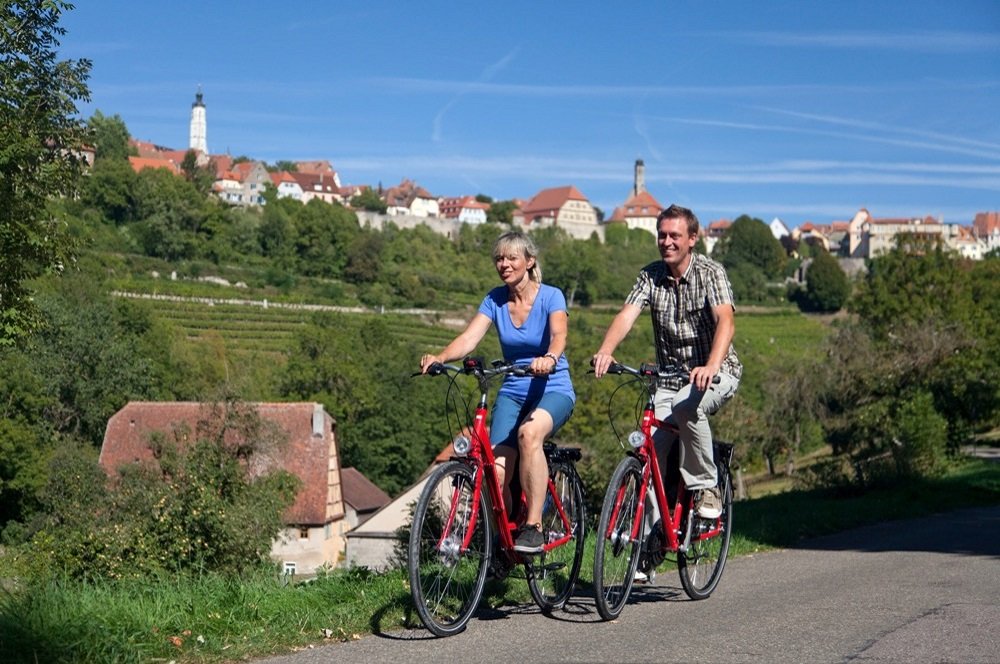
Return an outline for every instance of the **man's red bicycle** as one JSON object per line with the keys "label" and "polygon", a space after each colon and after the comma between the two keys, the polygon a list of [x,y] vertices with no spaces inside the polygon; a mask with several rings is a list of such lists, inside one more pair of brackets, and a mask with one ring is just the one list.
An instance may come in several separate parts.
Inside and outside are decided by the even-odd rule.
{"label": "man's red bicycle", "polygon": [[[713,520],[697,517],[693,492],[687,490],[674,463],[668,460],[669,482],[664,479],[654,446],[653,428],[676,428],[655,418],[654,397],[658,382],[663,379],[687,376],[687,372],[677,367],[661,368],[643,363],[638,369],[614,362],[606,372],[627,377],[608,401],[612,427],[628,454],[614,471],[605,496],[598,526],[594,563],[594,582],[596,605],[602,618],[609,621],[620,615],[639,571],[651,579],[658,565],[670,554],[675,554],[682,587],[691,599],[705,599],[714,591],[722,575],[729,549],[732,525],[732,487],[730,469],[734,446],[715,441],[714,452],[722,501],[721,515]],[[637,407],[636,428],[627,435],[627,447],[615,425],[611,405],[620,388],[638,383],[643,387]],[[671,457],[680,446],[677,442],[673,447]]]}
{"label": "man's red bicycle", "polygon": [[[513,567],[523,563],[531,594],[543,612],[561,608],[572,594],[578,578],[584,549],[585,525],[583,486],[573,463],[581,458],[579,448],[561,448],[548,441],[543,446],[549,469],[548,489],[542,513],[543,551],[536,555],[523,555],[514,551],[514,532],[523,522],[526,510],[515,480],[512,484],[513,506],[505,505],[487,425],[487,396],[491,381],[509,374],[530,376],[525,365],[495,362],[487,368],[481,358],[467,357],[459,367],[437,363],[430,366],[426,375],[449,377],[449,387],[446,402],[450,430],[458,432],[453,439],[454,456],[431,473],[416,505],[408,544],[408,571],[412,598],[422,622],[434,635],[447,636],[463,631],[481,600],[488,574],[503,579]],[[471,393],[464,392],[457,379],[462,375],[476,379],[479,396],[473,414],[469,408]],[[508,469],[516,480],[516,468]]]}

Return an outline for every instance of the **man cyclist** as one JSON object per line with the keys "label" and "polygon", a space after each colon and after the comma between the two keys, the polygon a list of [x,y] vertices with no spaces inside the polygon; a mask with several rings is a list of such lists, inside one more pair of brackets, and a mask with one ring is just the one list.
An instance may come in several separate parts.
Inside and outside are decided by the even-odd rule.
{"label": "man cyclist", "polygon": [[[688,372],[688,379],[661,379],[655,395],[656,417],[661,420],[669,419],[677,425],[679,433],[681,475],[688,489],[696,492],[696,508],[699,516],[708,519],[720,517],[722,504],[713,454],[712,435],[707,418],[736,393],[742,373],[742,366],[732,344],[735,331],[733,293],[723,265],[692,251],[698,239],[699,223],[692,210],[672,204],[659,214],[657,220],[657,245],[661,259],[642,268],[630,294],[609,327],[600,347],[593,357],[594,376],[601,377],[615,360],[613,352],[628,334],[644,307],[650,307],[657,361],[662,366],[678,363]],[[654,434],[657,450],[667,450],[676,437],[665,429],[658,429]]]}

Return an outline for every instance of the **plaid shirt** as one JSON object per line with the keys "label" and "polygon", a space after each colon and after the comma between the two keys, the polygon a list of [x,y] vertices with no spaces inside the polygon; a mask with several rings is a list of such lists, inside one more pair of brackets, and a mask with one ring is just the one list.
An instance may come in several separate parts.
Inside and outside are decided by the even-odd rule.
{"label": "plaid shirt", "polygon": [[[678,361],[688,369],[707,364],[716,330],[716,324],[711,311],[713,307],[726,304],[733,305],[732,288],[722,265],[700,254],[692,253],[690,265],[680,279],[675,280],[663,260],[655,261],[642,269],[625,303],[643,307],[649,306],[651,311],[657,360],[661,366]],[[742,366],[731,343],[720,370],[738,379],[742,374]],[[682,384],[668,384],[664,387],[679,389]]]}

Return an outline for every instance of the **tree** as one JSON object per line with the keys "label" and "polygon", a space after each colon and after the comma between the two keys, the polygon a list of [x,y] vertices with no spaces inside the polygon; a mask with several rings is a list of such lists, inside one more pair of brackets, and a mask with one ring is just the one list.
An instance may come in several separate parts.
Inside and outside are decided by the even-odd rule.
{"label": "tree", "polygon": [[63,224],[47,213],[48,198],[73,192],[85,163],[80,154],[87,134],[83,123],[77,116],[76,102],[90,100],[86,82],[92,65],[88,59],[57,61],[58,38],[66,32],[58,24],[62,13],[73,6],[61,0],[7,1],[0,5],[0,185],[0,345],[10,345],[23,338],[40,325],[40,318],[25,282],[40,275],[60,271],[73,257],[73,245]]}
{"label": "tree", "polygon": [[743,215],[735,220],[716,245],[713,251],[713,257],[728,268],[744,263],[751,265],[761,270],[766,278],[773,279],[781,277],[786,259],[786,254],[781,244],[773,235],[769,227],[762,220]]}
{"label": "tree", "polygon": [[384,214],[388,207],[385,201],[383,201],[375,191],[370,188],[365,188],[362,192],[355,196],[350,201],[350,205],[354,208],[358,208],[370,211],[378,212]]}
{"label": "tree", "polygon": [[494,224],[505,225],[510,225],[513,221],[513,213],[518,207],[516,203],[510,200],[491,203],[487,215],[487,222]]}
{"label": "tree", "polygon": [[213,165],[209,163],[202,165],[198,163],[198,154],[193,148],[186,151],[180,167],[185,179],[192,184],[203,195],[209,195],[212,186],[216,179],[216,174]]}
{"label": "tree", "polygon": [[818,248],[806,275],[805,306],[808,310],[823,312],[834,312],[840,310],[850,296],[851,284],[836,259],[823,249]]}
{"label": "tree", "polygon": [[86,123],[95,149],[95,160],[126,160],[130,153],[129,141],[130,135],[123,119],[117,114],[111,117],[105,116],[98,109]]}

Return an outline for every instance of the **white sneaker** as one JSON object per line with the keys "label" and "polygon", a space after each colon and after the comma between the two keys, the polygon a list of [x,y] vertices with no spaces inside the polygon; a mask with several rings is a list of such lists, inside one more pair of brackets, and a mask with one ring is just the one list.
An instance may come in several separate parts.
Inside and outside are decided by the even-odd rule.
{"label": "white sneaker", "polygon": [[705,519],[716,519],[721,516],[722,506],[721,494],[717,486],[701,490],[695,500],[695,507],[698,517]]}
{"label": "white sneaker", "polygon": [[647,583],[649,580],[648,575],[640,570],[637,569],[634,575],[634,583]]}

